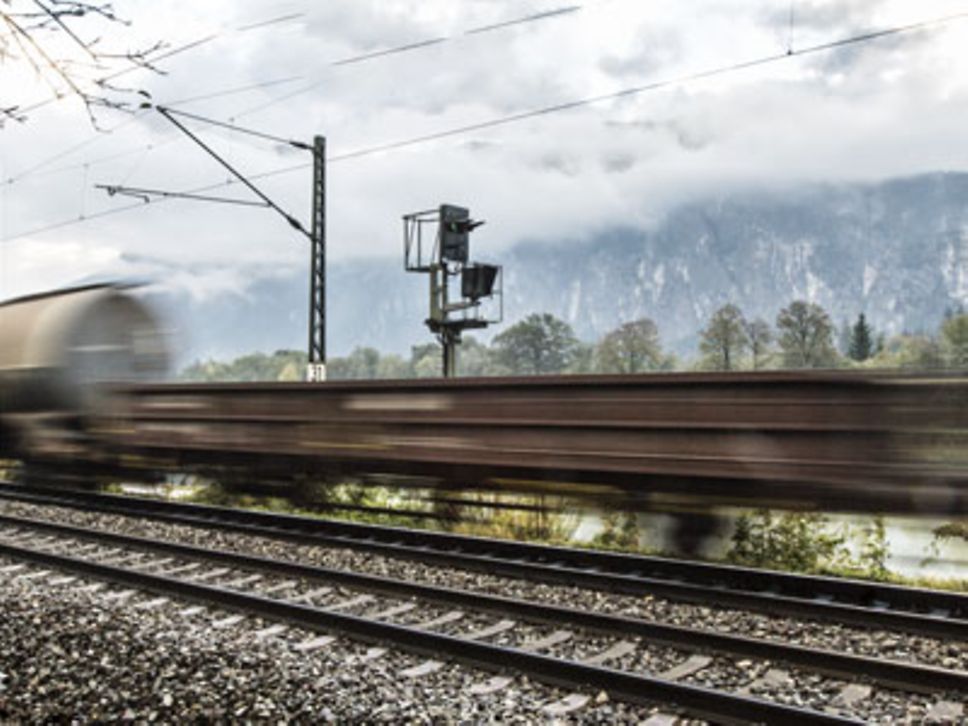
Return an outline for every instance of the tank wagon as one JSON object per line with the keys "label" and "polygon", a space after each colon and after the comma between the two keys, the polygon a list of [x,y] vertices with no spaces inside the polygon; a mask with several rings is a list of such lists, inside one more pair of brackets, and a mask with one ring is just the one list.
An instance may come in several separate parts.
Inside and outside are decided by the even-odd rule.
{"label": "tank wagon", "polygon": [[155,381],[166,374],[169,358],[159,319],[145,302],[131,294],[128,288],[110,283],[59,290],[0,302],[0,456],[38,458],[66,454],[83,434],[85,418],[110,406],[110,390],[104,383]]}

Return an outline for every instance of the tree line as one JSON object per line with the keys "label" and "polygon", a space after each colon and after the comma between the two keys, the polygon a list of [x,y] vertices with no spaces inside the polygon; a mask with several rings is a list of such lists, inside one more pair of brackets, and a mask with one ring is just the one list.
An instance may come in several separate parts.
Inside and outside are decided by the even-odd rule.
{"label": "tree line", "polygon": [[[568,323],[548,313],[534,313],[495,336],[489,345],[466,335],[458,356],[458,373],[462,376],[495,376],[569,374],[621,374],[683,370],[733,371],[740,370],[870,367],[923,369],[968,368],[968,315],[963,310],[949,311],[936,334],[904,334],[888,337],[875,331],[861,312],[853,323],[836,328],[827,312],[817,304],[797,299],[781,310],[772,323],[760,317],[748,319],[737,305],[727,304],[715,311],[699,334],[698,357],[681,359],[663,348],[657,323],[647,317],[624,323],[593,343],[580,341]],[[409,356],[382,353],[371,347],[358,347],[348,355],[329,359],[328,376],[331,380],[423,378],[441,375],[441,349],[435,342],[413,346]],[[306,357],[303,351],[282,350],[270,355],[256,352],[227,363],[213,361],[197,362],[183,371],[182,378],[189,380],[302,380]]]}

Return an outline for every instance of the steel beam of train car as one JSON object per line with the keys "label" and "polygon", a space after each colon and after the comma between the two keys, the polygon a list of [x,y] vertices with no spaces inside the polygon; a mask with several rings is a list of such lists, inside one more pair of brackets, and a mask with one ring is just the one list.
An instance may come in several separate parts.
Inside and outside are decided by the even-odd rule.
{"label": "steel beam of train car", "polygon": [[968,503],[968,377],[825,372],[760,372],[739,374],[697,374],[333,383],[322,386],[295,384],[188,384],[134,387],[126,392],[130,407],[119,416],[102,422],[103,437],[123,454],[200,470],[244,470],[249,477],[357,473],[394,473],[436,477],[450,486],[583,495],[643,502],[732,504],[935,514],[965,514]]}

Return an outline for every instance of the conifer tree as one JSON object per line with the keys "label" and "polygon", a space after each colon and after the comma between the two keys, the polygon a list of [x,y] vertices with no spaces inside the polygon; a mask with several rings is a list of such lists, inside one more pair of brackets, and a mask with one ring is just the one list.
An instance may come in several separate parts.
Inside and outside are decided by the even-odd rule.
{"label": "conifer tree", "polygon": [[867,360],[874,352],[874,342],[871,328],[867,322],[864,313],[860,313],[856,322],[852,328],[850,343],[848,354],[851,359],[860,362]]}

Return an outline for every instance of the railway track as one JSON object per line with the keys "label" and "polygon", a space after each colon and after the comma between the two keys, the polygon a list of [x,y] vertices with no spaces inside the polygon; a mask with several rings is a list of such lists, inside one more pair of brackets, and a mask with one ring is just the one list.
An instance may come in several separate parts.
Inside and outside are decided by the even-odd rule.
{"label": "railway track", "polygon": [[550,546],[382,526],[84,492],[28,490],[16,485],[0,485],[0,498],[150,518],[166,522],[276,538],[328,547],[342,547],[442,566],[456,567],[553,584],[578,586],[631,595],[646,595],[674,600],[836,622],[861,627],[907,632],[945,640],[968,641],[968,594],[825,577],[808,576],[705,563]]}
{"label": "railway track", "polygon": [[[0,556],[46,568],[53,568],[159,595],[141,606],[159,605],[166,598],[187,599],[329,634],[300,644],[307,651],[330,644],[333,635],[346,636],[429,656],[404,675],[415,678],[440,668],[442,660],[451,659],[487,670],[525,675],[535,680],[579,690],[605,691],[613,699],[664,704],[702,718],[801,723],[847,723],[848,695],[871,690],[870,684],[919,692],[968,693],[968,673],[926,666],[860,657],[752,639],[657,625],[640,620],[365,575],[297,563],[10,516],[0,517]],[[827,712],[750,695],[765,686],[794,688],[801,670],[813,670],[847,679],[836,688]],[[704,687],[696,675],[708,668],[736,671],[741,682],[732,690]],[[506,674],[477,685],[481,692],[502,687]],[[231,615],[216,619],[219,628],[242,619]],[[134,591],[127,588],[110,596],[127,599]],[[775,668],[776,662],[797,668],[793,673]],[[579,693],[570,699],[572,705],[588,700]],[[270,635],[285,628],[278,624],[265,630]],[[765,662],[759,670],[749,659]]]}

